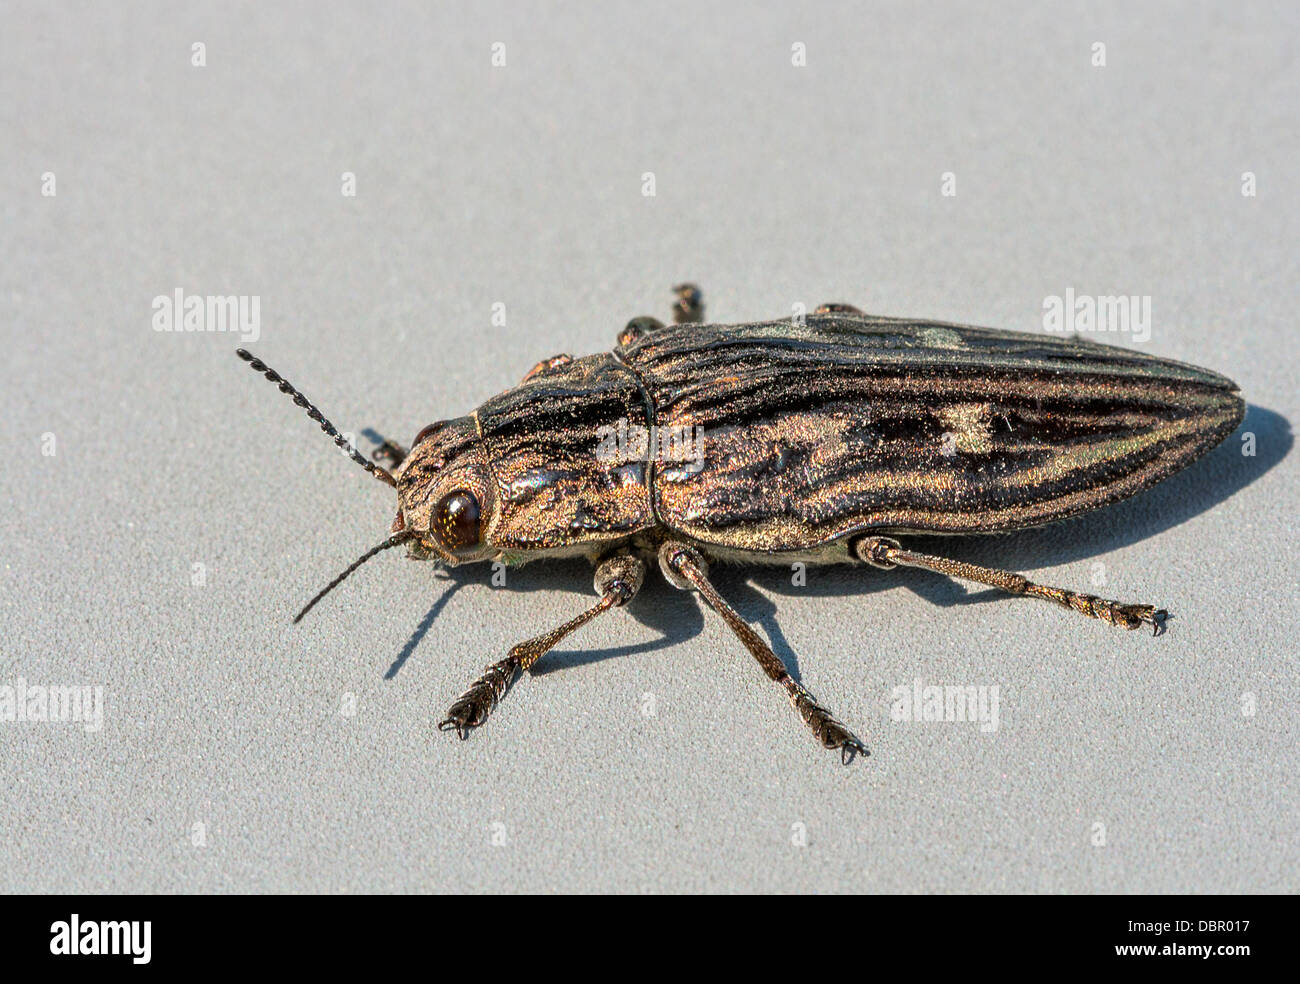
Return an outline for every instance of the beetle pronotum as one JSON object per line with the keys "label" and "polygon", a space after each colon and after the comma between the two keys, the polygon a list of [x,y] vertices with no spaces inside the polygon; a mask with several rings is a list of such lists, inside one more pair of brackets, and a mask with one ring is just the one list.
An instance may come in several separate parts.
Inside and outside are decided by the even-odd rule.
{"label": "beetle pronotum", "polygon": [[[705,325],[700,291],[688,284],[677,287],[673,326],[645,316],[627,323],[612,352],[576,359],[564,354],[537,363],[521,383],[463,417],[424,427],[408,451],[387,440],[375,454],[391,471],[360,456],[302,394],[247,350],[238,354],[295,400],[352,458],[397,492],[398,512],[390,534],[310,600],[295,622],[361,564],[385,549],[404,544],[412,556],[450,565],[580,555],[594,561],[597,603],[558,628],[515,646],[454,702],[439,726],[464,736],[486,720],[517,676],[578,627],[630,601],[643,582],[652,557],[670,584],[699,593],[786,694],[816,739],[847,759],[866,747],[790,675],[784,663],[712,586],[709,561],[861,563],[885,570],[907,565],[1045,600],[1123,628],[1163,627],[1165,611],[1033,583],[1021,575],[909,550],[898,538],[911,534],[978,534],[1015,530],[1057,521],[1123,499],[1175,473],[1220,443],[1240,423],[1245,409],[1235,384],[1223,376],[1185,364],[1083,340],[867,315],[844,303],[823,305],[803,321]],[[608,453],[612,438],[631,429],[640,434],[688,434],[697,444],[689,461],[663,440],[641,442],[636,453]]]}

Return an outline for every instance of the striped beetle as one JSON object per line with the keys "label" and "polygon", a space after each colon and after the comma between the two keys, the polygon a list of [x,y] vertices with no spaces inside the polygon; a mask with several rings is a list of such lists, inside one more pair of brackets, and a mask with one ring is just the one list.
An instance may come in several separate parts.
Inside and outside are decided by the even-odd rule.
{"label": "striped beetle", "polygon": [[[1166,611],[1034,583],[1021,575],[910,550],[895,537],[911,534],[986,534],[1047,524],[1126,498],[1182,469],[1225,439],[1242,420],[1245,406],[1232,381],[1208,370],[1091,341],[868,315],[846,304],[825,304],[804,320],[705,325],[700,290],[688,284],[677,286],[673,326],[645,316],[627,323],[612,352],[576,359],[563,354],[538,363],[519,384],[465,416],[421,429],[409,452],[388,440],[373,455],[392,471],[362,457],[299,391],[248,351],[237,354],[288,394],[358,463],[397,491],[398,511],[390,536],[343,571],[299,612],[296,622],[343,579],[380,551],[405,543],[411,556],[447,565],[581,555],[594,561],[597,604],[551,631],[516,645],[454,702],[439,726],[464,736],[487,719],[516,677],[574,630],[635,596],[653,557],[671,585],[698,592],[780,687],[817,740],[847,760],[866,746],[790,675],[783,661],[710,583],[709,561],[863,563],[878,568],[915,567],[1048,601],[1122,628],[1162,630]],[[686,461],[672,443],[644,437],[664,433],[695,436],[697,455]],[[621,437],[631,431],[642,438],[630,453]]]}

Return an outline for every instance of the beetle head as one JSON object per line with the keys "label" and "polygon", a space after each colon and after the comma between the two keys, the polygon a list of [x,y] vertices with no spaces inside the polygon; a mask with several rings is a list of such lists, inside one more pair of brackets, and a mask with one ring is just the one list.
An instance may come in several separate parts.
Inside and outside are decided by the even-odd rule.
{"label": "beetle head", "polygon": [[435,558],[449,565],[482,560],[495,552],[488,537],[497,511],[497,496],[473,418],[464,417],[427,426],[417,435],[409,453],[396,473],[399,510],[392,531],[408,533],[411,557]]}

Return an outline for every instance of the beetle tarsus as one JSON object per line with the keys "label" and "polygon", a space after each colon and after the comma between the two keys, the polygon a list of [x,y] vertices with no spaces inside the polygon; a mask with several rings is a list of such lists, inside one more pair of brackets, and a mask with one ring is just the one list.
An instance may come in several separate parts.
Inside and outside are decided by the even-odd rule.
{"label": "beetle tarsus", "polygon": [[714,611],[718,613],[758,662],[768,677],[786,690],[789,700],[817,741],[829,750],[840,749],[843,763],[851,762],[854,754],[869,754],[867,747],[825,708],[817,702],[805,688],[791,677],[785,664],[761,638],[719,594],[707,577],[707,564],[698,550],[686,544],[669,541],[660,546],[659,557],[661,568],[667,580],[677,588],[694,589]]}
{"label": "beetle tarsus", "polygon": [[487,719],[508,690],[519,668],[519,661],[512,655],[488,667],[480,678],[473,683],[466,692],[459,697],[446,712],[446,718],[438,724],[439,730],[454,730],[463,741],[471,729],[481,726]]}
{"label": "beetle tarsus", "polygon": [[786,689],[791,703],[817,740],[828,750],[840,750],[843,764],[848,764],[855,754],[870,755],[864,744],[811,695],[806,689],[787,675],[780,682]]}
{"label": "beetle tarsus", "polygon": [[595,605],[552,631],[515,645],[506,658],[489,666],[478,680],[454,702],[438,726],[440,730],[455,730],[463,740],[470,730],[482,726],[508,691],[518,672],[529,670],[540,658],[568,635],[597,616],[627,603],[637,592],[643,582],[646,566],[645,561],[629,551],[619,551],[597,564],[595,586],[601,597]]}
{"label": "beetle tarsus", "polygon": [[1045,599],[1089,617],[1095,618],[1120,628],[1134,630],[1149,624],[1153,629],[1153,635],[1160,635],[1169,612],[1150,605],[1123,603],[1059,588],[1045,586],[1026,581],[1023,594]]}

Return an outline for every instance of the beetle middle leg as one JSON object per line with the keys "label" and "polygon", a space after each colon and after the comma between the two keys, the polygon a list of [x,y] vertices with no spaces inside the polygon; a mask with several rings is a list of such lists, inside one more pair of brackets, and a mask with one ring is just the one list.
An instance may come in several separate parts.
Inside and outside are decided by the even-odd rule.
{"label": "beetle middle leg", "polygon": [[607,611],[624,605],[633,598],[643,583],[647,565],[641,557],[629,552],[619,552],[597,564],[594,581],[595,587],[601,598],[594,606],[555,629],[514,646],[505,659],[491,665],[452,705],[438,726],[440,730],[455,730],[463,740],[470,730],[483,724],[506,693],[518,673],[529,669],[542,656],[575,630]]}
{"label": "beetle middle leg", "polygon": [[629,345],[650,332],[664,328],[663,322],[651,316],[639,316],[630,320],[616,338],[616,343],[621,346]]}
{"label": "beetle middle leg", "polygon": [[914,552],[903,548],[898,541],[885,537],[873,536],[864,538],[854,546],[854,554],[864,562],[883,569],[891,569],[898,565],[918,568],[991,586],[1013,595],[1042,598],[1085,615],[1130,630],[1149,624],[1158,635],[1168,616],[1167,611],[1149,605],[1127,604],[1069,590],[1037,584],[1017,573],[979,566],[947,558]]}
{"label": "beetle middle leg", "polygon": [[660,565],[666,579],[676,587],[696,590],[709,606],[721,616],[728,626],[756,659],[767,676],[785,689],[791,703],[817,740],[827,749],[840,749],[843,762],[849,762],[854,753],[869,754],[864,744],[843,725],[800,684],[791,677],[784,663],[732,606],[721,597],[708,578],[706,564],[699,552],[686,544],[670,541],[662,545],[659,552]]}

